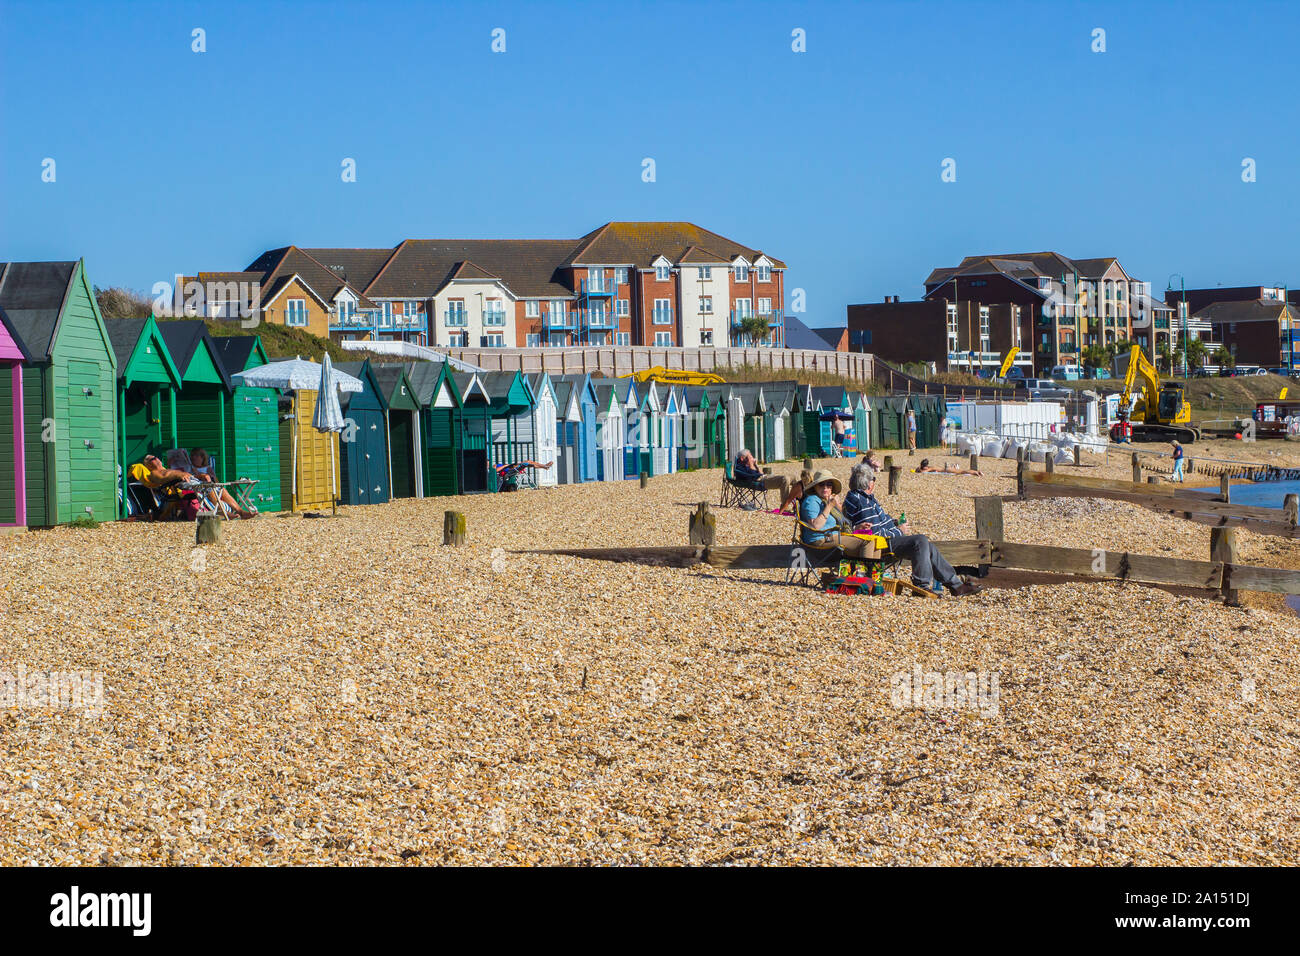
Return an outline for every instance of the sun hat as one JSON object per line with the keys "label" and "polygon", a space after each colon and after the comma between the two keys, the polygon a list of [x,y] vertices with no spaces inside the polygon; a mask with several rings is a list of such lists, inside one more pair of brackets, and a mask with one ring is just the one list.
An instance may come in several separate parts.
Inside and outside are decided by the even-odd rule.
{"label": "sun hat", "polygon": [[811,484],[814,488],[825,482],[832,482],[833,494],[837,495],[842,491],[842,484],[841,480],[830,472],[825,470],[818,470],[813,474]]}

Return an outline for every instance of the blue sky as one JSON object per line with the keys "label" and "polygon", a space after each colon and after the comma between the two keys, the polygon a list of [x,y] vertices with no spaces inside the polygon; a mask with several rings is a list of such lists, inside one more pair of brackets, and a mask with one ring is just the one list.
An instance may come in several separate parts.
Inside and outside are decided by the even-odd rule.
{"label": "blue sky", "polygon": [[[1294,78],[1299,5],[1284,3],[488,3],[85,3],[0,1],[0,259],[84,258],[95,283],[145,289],[177,272],[244,267],[262,250],[278,246],[392,246],[403,238],[576,237],[610,219],[687,219],[788,261],[787,291],[803,288],[812,325],[843,324],[847,303],[917,296],[926,273],[968,254],[1054,249],[1074,258],[1116,255],[1131,273],[1164,289],[1170,273],[1183,273],[1189,286],[1300,283],[1300,128]],[[193,28],[206,30],[207,53],[191,52]],[[941,182],[943,159],[956,159],[957,182]],[[345,157],[357,160],[357,182],[340,180]],[[492,30],[505,29],[506,53],[491,52]],[[656,182],[641,181],[645,157],[656,160]],[[806,31],[806,53],[790,49],[795,28]],[[1246,157],[1256,161],[1257,182],[1241,181]],[[1094,28],[1105,29],[1105,53],[1092,52]],[[46,157],[55,159],[56,182],[40,179]]]}

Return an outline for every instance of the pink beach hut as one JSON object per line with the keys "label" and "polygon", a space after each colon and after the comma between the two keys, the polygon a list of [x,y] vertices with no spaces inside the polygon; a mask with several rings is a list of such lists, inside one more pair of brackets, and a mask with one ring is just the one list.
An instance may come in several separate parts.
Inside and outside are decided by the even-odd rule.
{"label": "pink beach hut", "polygon": [[4,310],[0,308],[0,531],[21,530],[26,526],[25,448],[23,386],[23,363],[26,357]]}

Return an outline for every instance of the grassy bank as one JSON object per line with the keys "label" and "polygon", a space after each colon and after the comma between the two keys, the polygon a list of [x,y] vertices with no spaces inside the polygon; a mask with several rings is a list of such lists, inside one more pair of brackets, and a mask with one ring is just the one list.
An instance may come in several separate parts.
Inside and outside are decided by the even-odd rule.
{"label": "grassy bank", "polygon": [[[1283,388],[1289,388],[1288,397],[1300,397],[1300,384],[1281,376],[1269,374],[1232,377],[1194,378],[1186,381],[1186,397],[1192,407],[1194,420],[1203,420],[1230,417],[1253,410],[1258,402],[1278,398]],[[1063,382],[1059,384],[1078,389],[1089,389],[1103,393],[1123,390],[1123,381],[1118,379]]]}

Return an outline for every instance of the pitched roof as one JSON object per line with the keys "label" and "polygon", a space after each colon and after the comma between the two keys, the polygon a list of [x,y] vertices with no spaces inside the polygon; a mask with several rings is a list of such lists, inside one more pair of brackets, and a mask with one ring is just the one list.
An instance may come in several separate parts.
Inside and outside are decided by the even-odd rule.
{"label": "pitched roof", "polygon": [[1274,299],[1258,299],[1254,300],[1217,302],[1206,306],[1194,313],[1195,318],[1216,322],[1278,321],[1283,315],[1284,307],[1293,318],[1300,319],[1300,308]]}
{"label": "pitched roof", "polygon": [[166,319],[157,322],[160,333],[179,372],[184,375],[198,349],[205,346],[210,349],[218,375],[222,378],[224,386],[229,390],[232,386],[230,374],[222,361],[202,319]]}
{"label": "pitched roof", "polygon": [[430,406],[434,398],[434,390],[441,373],[441,365],[434,362],[423,361],[408,363],[404,366],[407,376],[410,381],[417,400],[422,407]]}
{"label": "pitched roof", "polygon": [[256,347],[258,340],[256,336],[248,335],[244,336],[213,336],[212,341],[217,355],[227,375],[231,375],[243,371]]}
{"label": "pitched roof", "polygon": [[400,244],[390,259],[365,290],[367,295],[381,297],[431,297],[454,279],[498,280],[516,297],[573,297],[573,290],[563,283],[559,270],[574,244],[574,240],[407,240]]}
{"label": "pitched roof", "polygon": [[[764,253],[740,244],[689,222],[638,222],[616,221],[607,223],[583,237],[565,261],[565,265],[617,265],[624,264],[647,269],[660,254],[675,263],[682,262],[685,254],[695,246],[715,257],[708,261],[729,262],[740,255],[751,261]],[[768,255],[774,266],[784,269],[785,263]]]}
{"label": "pitched roof", "polygon": [[395,253],[396,248],[358,248],[348,249],[313,248],[301,250],[356,289],[364,291],[374,280],[383,267]]}
{"label": "pitched roof", "polygon": [[399,386],[405,379],[411,389],[412,397],[417,403],[422,405],[412,383],[406,373],[404,365],[396,363],[372,363],[371,371],[387,404],[392,406]]}
{"label": "pitched roof", "polygon": [[1118,260],[1114,256],[1073,260],[1053,251],[1027,253],[966,256],[957,267],[942,267],[934,269],[923,283],[927,286],[948,281],[957,275],[1005,274],[1022,281],[1041,276],[1058,279],[1065,274],[1077,272],[1081,278],[1098,279]]}
{"label": "pitched roof", "polygon": [[[793,314],[786,314],[785,319],[785,343],[788,348],[819,350],[825,350],[828,342],[834,347],[838,344],[840,333],[844,332],[844,327],[825,329],[815,329],[808,326]],[[834,333],[834,338],[829,337],[826,333]]]}
{"label": "pitched roof", "polygon": [[316,293],[331,304],[343,288],[347,288],[357,296],[362,306],[366,308],[376,308],[375,304],[365,297],[362,290],[347,280],[338,270],[344,267],[333,268],[326,266],[304,250],[294,246],[289,246],[265,252],[246,268],[245,272],[258,272],[262,274],[262,302],[270,301],[280,289],[286,280],[296,274]]}
{"label": "pitched roof", "polygon": [[104,323],[117,360],[119,375],[124,375],[148,319],[141,318],[126,318],[124,319],[105,319]]}
{"label": "pitched roof", "polygon": [[77,271],[78,261],[55,262],[7,262],[0,265],[0,303],[9,318],[9,327],[21,349],[38,362],[49,357],[63,307]]}

